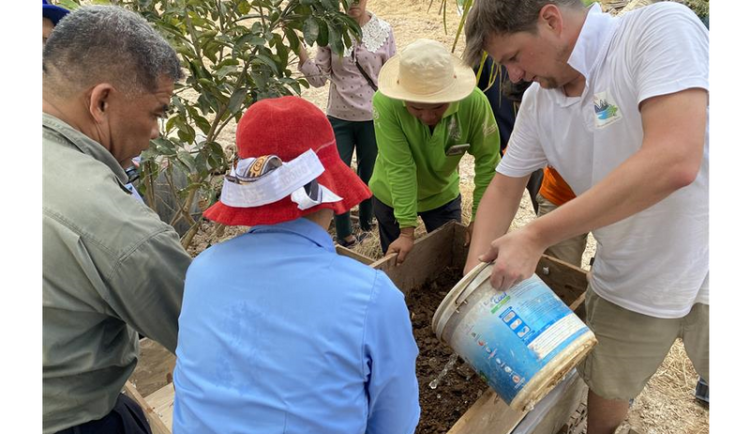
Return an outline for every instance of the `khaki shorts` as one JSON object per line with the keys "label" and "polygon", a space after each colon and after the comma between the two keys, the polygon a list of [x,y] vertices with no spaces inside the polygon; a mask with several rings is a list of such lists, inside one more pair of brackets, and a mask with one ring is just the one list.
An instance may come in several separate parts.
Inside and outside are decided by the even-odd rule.
{"label": "khaki shorts", "polygon": [[708,383],[709,379],[709,306],[705,304],[695,304],[688,315],[682,318],[672,319],[657,318],[637,313],[618,306],[598,296],[589,286],[586,293],[585,307],[588,325],[597,337],[598,343],[593,350],[580,364],[577,369],[590,389],[602,398],[616,400],[627,400],[636,398],[662,363],[677,338],[682,338],[687,354],[699,375]]}

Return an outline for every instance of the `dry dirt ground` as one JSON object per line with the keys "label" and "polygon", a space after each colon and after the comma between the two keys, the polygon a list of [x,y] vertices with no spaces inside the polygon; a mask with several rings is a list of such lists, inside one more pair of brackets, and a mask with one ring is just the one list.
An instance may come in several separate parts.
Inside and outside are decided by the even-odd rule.
{"label": "dry dirt ground", "polygon": [[[683,433],[692,434],[709,433],[709,411],[694,399],[693,392],[698,377],[686,355],[683,345],[679,340],[673,347],[665,361],[632,406],[626,423],[617,432],[626,434],[630,426],[640,434],[664,434]],[[449,0],[446,18],[448,33],[444,31],[442,14],[438,12],[439,4],[436,0],[428,12],[429,0],[368,0],[368,9],[391,24],[399,50],[418,38],[429,38],[437,40],[450,47],[459,23],[455,3]],[[227,239],[244,232],[247,228],[226,228],[218,233],[213,233],[213,227],[207,223],[205,228],[196,238],[191,249],[194,254],[219,241]],[[464,198],[470,199],[473,188],[473,160],[468,154],[460,166],[462,194]],[[521,227],[535,217],[527,192],[510,230]],[[328,85],[321,88],[309,88],[301,95],[325,110],[328,92]],[[359,252],[374,258],[381,256],[376,235],[355,248]],[[229,125],[218,139],[225,144],[234,144],[235,125]],[[595,250],[595,242],[590,235],[588,247],[582,262],[585,269],[588,263]],[[464,200],[464,218],[467,223],[470,215],[471,200]],[[455,52],[460,55],[465,44],[462,36],[459,41]],[[309,52],[314,56],[314,48]]]}

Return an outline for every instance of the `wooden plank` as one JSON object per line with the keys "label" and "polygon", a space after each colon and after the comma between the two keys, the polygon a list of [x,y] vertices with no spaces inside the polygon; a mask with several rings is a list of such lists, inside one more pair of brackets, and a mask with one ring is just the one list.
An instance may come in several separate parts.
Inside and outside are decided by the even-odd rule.
{"label": "wooden plank", "polygon": [[340,245],[336,245],[336,250],[339,255],[346,256],[356,260],[366,265],[372,264],[375,260],[367,256],[363,255],[345,247]]}
{"label": "wooden plank", "polygon": [[176,357],[164,347],[148,338],[144,338],[139,341],[140,350],[137,363],[136,368],[129,380],[137,387],[142,396],[148,396],[163,387],[169,382],[167,378],[173,372],[176,361]]}
{"label": "wooden plank", "polygon": [[153,434],[171,434],[171,430],[164,423],[154,411],[154,410],[143,397],[132,383],[129,381],[125,383],[124,393],[139,404],[146,416]]}
{"label": "wooden plank", "polygon": [[396,266],[396,255],[389,255],[371,264],[371,267],[384,271],[398,288],[406,295],[411,289],[419,286],[437,277],[438,272],[453,264],[453,255],[452,246],[457,223],[452,222],[416,240],[413,249],[400,266]]}
{"label": "wooden plank", "polygon": [[536,270],[536,274],[569,306],[576,302],[586,290],[588,283],[585,270],[567,263],[558,259],[543,255],[538,264]]}
{"label": "wooden plank", "polygon": [[490,387],[484,393],[451,428],[447,434],[506,434],[511,432],[518,425],[525,415],[525,413],[511,409]]}
{"label": "wooden plank", "polygon": [[468,254],[469,247],[464,245],[467,229],[466,227],[458,223],[454,223],[454,229],[453,242],[451,247],[452,251],[452,266],[463,270]]}
{"label": "wooden plank", "polygon": [[169,384],[145,398],[148,404],[152,407],[154,412],[163,424],[171,430],[173,422],[174,401],[175,393],[174,384]]}
{"label": "wooden plank", "polygon": [[569,385],[563,395],[560,396],[555,406],[551,408],[543,418],[535,425],[529,434],[546,434],[559,432],[571,418],[584,401],[588,391],[588,389],[583,380],[577,373],[572,384]]}

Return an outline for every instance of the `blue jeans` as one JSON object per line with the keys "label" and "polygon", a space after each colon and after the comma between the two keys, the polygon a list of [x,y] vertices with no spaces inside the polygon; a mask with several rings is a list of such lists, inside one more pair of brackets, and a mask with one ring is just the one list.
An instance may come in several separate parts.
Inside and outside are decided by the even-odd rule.
{"label": "blue jeans", "polygon": [[[348,121],[328,116],[329,121],[333,127],[338,151],[342,161],[350,167],[355,150],[357,155],[357,176],[367,185],[372,175],[377,154],[377,145],[374,130],[373,121]],[[353,233],[351,223],[350,212],[335,216],[337,239],[341,242]],[[373,215],[373,207],[371,199],[367,199],[359,204],[359,214],[360,228],[365,231],[372,230],[371,223]]]}

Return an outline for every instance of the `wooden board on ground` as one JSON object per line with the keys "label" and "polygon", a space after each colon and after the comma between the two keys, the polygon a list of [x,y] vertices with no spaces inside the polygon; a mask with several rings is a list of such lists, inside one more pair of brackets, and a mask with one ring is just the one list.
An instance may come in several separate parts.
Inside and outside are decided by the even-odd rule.
{"label": "wooden board on ground", "polygon": [[454,240],[464,240],[466,228],[458,223],[452,222],[439,229],[417,240],[412,250],[401,265],[396,266],[396,255],[391,255],[384,257],[369,266],[384,271],[398,288],[407,296],[409,291],[436,277],[439,272],[450,266],[463,267],[468,249],[463,246],[463,242],[457,245]]}
{"label": "wooden board on ground", "polygon": [[538,264],[536,270],[536,274],[561,298],[563,302],[570,306],[574,304],[586,290],[588,283],[585,270],[555,258],[543,255]]}
{"label": "wooden board on ground", "polygon": [[149,404],[129,380],[125,385],[123,392],[129,397],[138,403],[143,410],[146,416],[153,434],[171,434],[171,422],[169,425],[165,425]]}
{"label": "wooden board on ground", "polygon": [[176,359],[174,355],[161,345],[147,338],[144,338],[139,341],[140,347],[140,351],[138,359],[138,363],[134,372],[129,379],[136,387],[141,395],[145,397],[164,387],[168,383],[167,374],[171,375],[175,365]]}
{"label": "wooden board on ground", "polygon": [[174,384],[168,384],[145,398],[148,404],[164,425],[169,428],[171,433],[173,419],[174,401]]}
{"label": "wooden board on ground", "polygon": [[[468,250],[464,245],[466,228],[458,223],[453,222],[417,240],[412,251],[402,265],[396,266],[394,256],[386,257],[374,262],[369,258],[344,248],[336,248],[339,253],[353,258],[385,272],[406,295],[411,290],[431,281],[447,267],[463,267]],[[149,363],[138,372],[138,380],[152,391],[147,395],[144,403],[152,417],[158,419],[158,423],[171,429],[174,397],[173,384],[159,384],[174,367],[174,356],[162,348],[144,343],[141,348],[141,361],[163,358],[161,363]],[[524,417],[524,413],[512,410],[489,387],[484,393],[450,429],[449,434],[510,434]],[[567,304],[580,302],[587,285],[585,272],[581,269],[543,255],[536,272]],[[555,413],[564,423],[568,421],[570,414],[566,409]]]}
{"label": "wooden board on ground", "polygon": [[340,255],[349,257],[358,261],[366,265],[370,265],[375,261],[373,259],[347,248],[340,245],[336,245],[336,252]]}
{"label": "wooden board on ground", "polygon": [[477,434],[484,433],[503,434],[511,432],[523,418],[525,413],[511,409],[490,387],[484,393],[474,404],[452,427],[447,434]]}

